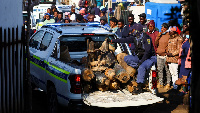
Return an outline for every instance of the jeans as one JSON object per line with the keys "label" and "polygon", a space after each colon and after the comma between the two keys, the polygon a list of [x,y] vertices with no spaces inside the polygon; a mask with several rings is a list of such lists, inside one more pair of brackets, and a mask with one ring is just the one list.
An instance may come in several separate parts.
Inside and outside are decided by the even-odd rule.
{"label": "jeans", "polygon": [[167,78],[167,84],[170,84],[171,79],[171,75],[168,67],[166,64],[166,56],[161,56],[157,55],[157,65],[158,73],[159,81],[160,85],[163,85],[163,70],[165,67]]}
{"label": "jeans", "polygon": [[152,56],[151,58],[146,60],[139,66],[138,71],[137,79],[137,83],[144,83],[145,79],[145,75],[148,69],[149,70],[150,69],[152,65],[157,63],[157,57],[156,56]]}
{"label": "jeans", "polygon": [[175,85],[176,80],[178,80],[178,64],[176,63],[172,63],[168,64],[169,66],[169,70],[171,74],[172,78],[173,88],[176,89],[177,87],[177,85]]}

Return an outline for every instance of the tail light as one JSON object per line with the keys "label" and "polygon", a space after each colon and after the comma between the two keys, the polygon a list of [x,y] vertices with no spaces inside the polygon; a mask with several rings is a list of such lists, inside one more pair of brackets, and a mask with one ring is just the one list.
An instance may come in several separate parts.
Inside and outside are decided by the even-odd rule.
{"label": "tail light", "polygon": [[70,92],[77,94],[80,94],[81,92],[81,75],[70,75],[69,78],[71,86]]}
{"label": "tail light", "polygon": [[36,29],[33,29],[34,34],[36,31]]}
{"label": "tail light", "polygon": [[153,89],[157,88],[157,72],[154,70],[152,70],[152,83],[153,85],[152,89],[155,88]]}

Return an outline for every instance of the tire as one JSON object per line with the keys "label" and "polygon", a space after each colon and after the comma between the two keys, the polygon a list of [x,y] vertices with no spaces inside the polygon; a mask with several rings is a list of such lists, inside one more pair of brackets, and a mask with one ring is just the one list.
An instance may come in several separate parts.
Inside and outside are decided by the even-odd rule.
{"label": "tire", "polygon": [[47,89],[47,113],[58,113],[58,103],[56,90],[54,86],[49,86]]}

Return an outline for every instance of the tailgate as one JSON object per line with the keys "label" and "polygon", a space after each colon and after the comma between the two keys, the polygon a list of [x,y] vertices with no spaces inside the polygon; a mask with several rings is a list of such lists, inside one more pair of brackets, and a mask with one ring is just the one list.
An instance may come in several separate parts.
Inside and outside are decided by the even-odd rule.
{"label": "tailgate", "polygon": [[83,97],[83,102],[88,105],[90,106],[105,107],[103,108],[119,107],[136,106],[146,105],[151,104],[164,100],[165,99],[155,96],[157,95],[152,94],[149,92],[145,92],[138,95],[133,95],[128,91],[124,89],[121,91],[122,90],[108,91],[103,92],[101,91],[96,91],[92,93],[88,94],[85,94]]}

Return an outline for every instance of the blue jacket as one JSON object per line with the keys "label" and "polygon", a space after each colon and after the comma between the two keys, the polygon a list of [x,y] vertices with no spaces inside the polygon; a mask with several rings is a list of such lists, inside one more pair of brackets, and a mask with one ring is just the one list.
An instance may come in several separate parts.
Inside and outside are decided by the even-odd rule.
{"label": "blue jacket", "polygon": [[145,60],[150,58],[151,56],[155,55],[155,53],[152,42],[151,37],[145,33],[143,33],[143,38],[142,36],[140,41],[139,42],[137,38],[132,36],[124,38],[118,39],[112,39],[112,42],[115,43],[131,43],[131,47],[130,48],[133,55],[135,55],[133,54],[137,55],[140,61],[140,63],[144,62]]}

